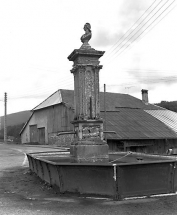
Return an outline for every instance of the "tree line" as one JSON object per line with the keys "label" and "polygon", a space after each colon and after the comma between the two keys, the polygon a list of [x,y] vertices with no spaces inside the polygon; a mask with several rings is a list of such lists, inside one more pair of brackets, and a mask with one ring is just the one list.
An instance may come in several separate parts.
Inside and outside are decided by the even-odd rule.
{"label": "tree line", "polygon": [[[12,140],[13,138],[13,142],[18,142],[20,143],[21,141],[20,134],[19,134],[25,123],[20,124],[11,126],[7,126],[7,136],[9,140]],[[4,129],[3,127],[0,131],[0,139],[3,140],[4,138]]]}
{"label": "tree line", "polygon": [[172,111],[177,112],[177,101],[172,101],[170,102],[166,101],[162,101],[159,103],[155,103],[155,105],[157,105],[161,107],[165,108]]}

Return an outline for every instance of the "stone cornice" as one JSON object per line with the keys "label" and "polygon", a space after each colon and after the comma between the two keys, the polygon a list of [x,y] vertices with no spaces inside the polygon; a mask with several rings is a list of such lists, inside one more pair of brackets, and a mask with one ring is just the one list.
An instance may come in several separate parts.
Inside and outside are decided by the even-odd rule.
{"label": "stone cornice", "polygon": [[94,49],[90,48],[92,49],[76,49],[68,56],[68,60],[70,61],[74,61],[78,56],[88,56],[97,57],[98,59],[103,56],[103,53],[104,55],[105,51],[98,51]]}
{"label": "stone cornice", "polygon": [[84,123],[91,124],[96,124],[103,123],[103,119],[99,118],[101,119],[93,120],[74,120],[70,122],[73,124],[83,123],[86,124]]}
{"label": "stone cornice", "polygon": [[71,73],[73,73],[79,68],[83,68],[83,69],[87,67],[87,66],[91,66],[93,68],[98,69],[102,69],[103,66],[101,65],[85,64],[77,64],[76,66],[75,64],[71,70],[70,69]]}

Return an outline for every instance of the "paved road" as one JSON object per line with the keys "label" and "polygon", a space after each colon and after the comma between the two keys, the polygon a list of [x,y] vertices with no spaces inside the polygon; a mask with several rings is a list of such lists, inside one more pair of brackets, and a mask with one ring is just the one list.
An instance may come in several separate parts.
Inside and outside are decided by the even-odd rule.
{"label": "paved road", "polygon": [[35,146],[7,145],[0,143],[0,215],[57,215],[104,215],[102,214],[114,215],[177,215],[177,195],[170,196],[141,199],[118,201],[113,201],[108,199],[81,198],[77,197],[60,195],[56,193],[54,189],[45,184],[37,177],[28,170],[28,164],[24,153],[30,152],[49,151],[57,150],[56,148],[52,148]]}

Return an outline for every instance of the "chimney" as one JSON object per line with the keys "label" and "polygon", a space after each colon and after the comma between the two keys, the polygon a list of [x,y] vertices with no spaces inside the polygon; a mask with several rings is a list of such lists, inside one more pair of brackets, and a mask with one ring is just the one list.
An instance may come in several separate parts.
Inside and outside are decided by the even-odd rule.
{"label": "chimney", "polygon": [[148,103],[149,102],[148,97],[148,90],[143,89],[141,90],[142,94],[142,100],[144,103]]}

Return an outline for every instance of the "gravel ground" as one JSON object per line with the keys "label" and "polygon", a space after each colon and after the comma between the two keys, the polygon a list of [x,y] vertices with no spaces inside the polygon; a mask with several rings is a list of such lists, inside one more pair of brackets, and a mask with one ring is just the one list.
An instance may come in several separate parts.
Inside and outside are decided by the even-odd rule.
{"label": "gravel ground", "polygon": [[30,172],[28,168],[28,163],[25,159],[24,152],[32,152],[49,150],[49,148],[37,146],[30,146],[10,145],[0,144],[0,215],[29,215],[56,215],[93,215],[97,214],[100,215],[104,214],[117,215],[157,215],[177,215],[177,195],[170,196],[141,199],[118,201],[114,201],[110,199],[105,199],[83,198],[75,196],[63,195],[58,194],[55,189],[52,188],[39,179],[35,174]]}

